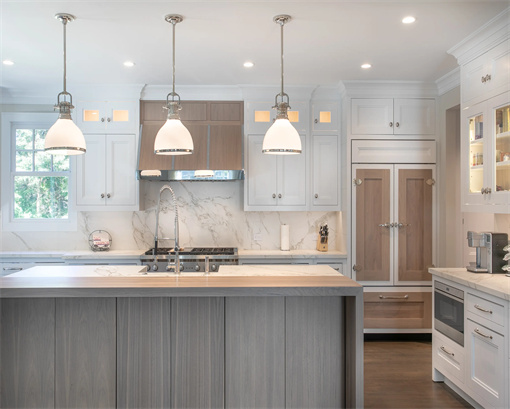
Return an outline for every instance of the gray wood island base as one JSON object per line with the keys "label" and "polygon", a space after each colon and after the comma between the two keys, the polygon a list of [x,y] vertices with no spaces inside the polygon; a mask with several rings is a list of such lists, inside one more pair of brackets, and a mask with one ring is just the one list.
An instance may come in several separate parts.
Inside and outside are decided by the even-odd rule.
{"label": "gray wood island base", "polygon": [[0,279],[0,403],[2,408],[320,408],[363,407],[363,294],[361,285],[341,275],[315,276],[251,276],[107,277],[7,277]]}

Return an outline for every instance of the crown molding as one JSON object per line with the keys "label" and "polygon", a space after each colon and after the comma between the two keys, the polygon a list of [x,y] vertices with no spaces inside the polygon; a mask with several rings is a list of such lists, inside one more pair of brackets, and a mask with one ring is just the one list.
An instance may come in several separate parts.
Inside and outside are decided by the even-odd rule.
{"label": "crown molding", "polygon": [[510,6],[503,11],[449,50],[447,52],[455,57],[460,65],[464,65],[502,42],[510,39]]}
{"label": "crown molding", "polygon": [[437,87],[438,93],[438,97],[446,93],[455,88],[460,86],[460,67],[456,67],[456,68],[445,75],[441,77],[435,81]]}
{"label": "crown molding", "polygon": [[412,81],[363,81],[354,80],[350,81],[342,81],[345,88],[345,96],[352,97],[376,97],[383,98],[406,97],[437,97],[437,88],[436,84],[432,82]]}
{"label": "crown molding", "polygon": [[[216,100],[233,101],[242,100],[242,90],[237,86],[223,86],[219,85],[197,86],[183,85],[185,86],[178,86],[177,90],[182,100]],[[171,85],[146,85],[142,90],[140,99],[145,100],[165,100],[168,94],[172,89]]]}

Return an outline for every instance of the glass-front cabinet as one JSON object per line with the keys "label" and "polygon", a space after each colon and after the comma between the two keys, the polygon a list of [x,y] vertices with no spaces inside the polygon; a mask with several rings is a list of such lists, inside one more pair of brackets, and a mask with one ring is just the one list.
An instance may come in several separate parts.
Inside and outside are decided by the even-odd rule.
{"label": "glass-front cabinet", "polygon": [[462,123],[463,181],[462,202],[464,211],[485,211],[497,213],[510,213],[510,95],[506,93],[473,106],[464,109],[462,115]]}

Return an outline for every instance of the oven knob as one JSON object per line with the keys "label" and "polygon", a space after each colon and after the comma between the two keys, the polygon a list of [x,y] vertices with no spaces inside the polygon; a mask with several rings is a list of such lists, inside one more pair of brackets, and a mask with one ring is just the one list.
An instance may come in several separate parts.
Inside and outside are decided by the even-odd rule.
{"label": "oven knob", "polygon": [[217,269],[217,268],[216,264],[212,264],[211,267],[211,271],[216,271]]}
{"label": "oven knob", "polygon": [[158,270],[158,266],[159,265],[156,264],[152,265],[151,269],[152,271],[156,271]]}
{"label": "oven knob", "polygon": [[180,264],[180,271],[184,271],[184,265],[182,264]]}
{"label": "oven knob", "polygon": [[200,267],[197,263],[194,268],[196,272],[197,270],[197,272],[200,271]]}

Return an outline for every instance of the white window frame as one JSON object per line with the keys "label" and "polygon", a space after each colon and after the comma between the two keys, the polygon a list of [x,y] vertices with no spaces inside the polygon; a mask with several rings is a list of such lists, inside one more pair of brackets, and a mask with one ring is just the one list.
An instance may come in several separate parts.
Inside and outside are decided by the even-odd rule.
{"label": "white window frame", "polygon": [[77,231],[77,213],[75,207],[75,197],[76,191],[74,174],[76,166],[74,157],[70,157],[70,167],[68,187],[68,219],[14,219],[14,175],[15,161],[14,156],[15,146],[15,127],[48,129],[54,124],[58,117],[56,113],[44,113],[10,112],[1,114],[1,166],[0,170],[1,174],[1,209],[2,231]]}

